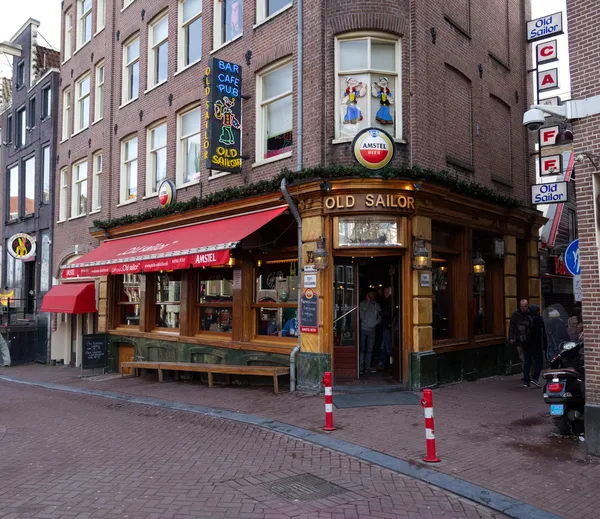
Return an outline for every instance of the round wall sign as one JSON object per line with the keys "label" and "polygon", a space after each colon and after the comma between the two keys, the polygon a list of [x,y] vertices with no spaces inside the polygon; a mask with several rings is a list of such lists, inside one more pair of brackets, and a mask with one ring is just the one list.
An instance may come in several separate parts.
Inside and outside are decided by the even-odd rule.
{"label": "round wall sign", "polygon": [[176,188],[174,183],[170,180],[164,180],[160,185],[158,192],[158,198],[160,207],[167,207],[174,203],[176,199]]}
{"label": "round wall sign", "polygon": [[8,238],[8,251],[10,255],[19,260],[25,260],[34,256],[36,249],[36,240],[31,236],[24,233],[18,233]]}
{"label": "round wall sign", "polygon": [[387,132],[377,128],[368,128],[359,132],[353,140],[352,147],[355,159],[364,167],[373,170],[379,169],[385,167],[392,160],[395,150],[395,145],[393,140]]}

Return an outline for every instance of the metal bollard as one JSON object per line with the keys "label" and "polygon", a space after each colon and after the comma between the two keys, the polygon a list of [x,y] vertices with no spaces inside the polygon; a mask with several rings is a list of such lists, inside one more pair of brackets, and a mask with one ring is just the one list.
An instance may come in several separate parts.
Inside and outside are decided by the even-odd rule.
{"label": "metal bollard", "polygon": [[321,383],[325,386],[325,410],[326,422],[325,426],[322,430],[329,431],[333,431],[337,429],[333,424],[333,411],[332,388],[332,376],[331,372],[325,372]]}
{"label": "metal bollard", "polygon": [[425,462],[436,463],[441,461],[436,454],[436,450],[434,430],[434,419],[433,406],[432,389],[425,389],[423,393],[423,397],[421,404],[424,409],[426,436],[426,446],[427,454],[424,460]]}

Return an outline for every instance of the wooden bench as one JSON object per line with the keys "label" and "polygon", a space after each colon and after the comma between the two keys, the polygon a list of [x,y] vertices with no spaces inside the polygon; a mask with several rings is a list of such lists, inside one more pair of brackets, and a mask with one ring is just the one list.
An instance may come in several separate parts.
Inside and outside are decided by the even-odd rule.
{"label": "wooden bench", "polygon": [[163,382],[163,370],[179,372],[180,371],[207,373],[209,387],[213,388],[213,374],[226,374],[229,381],[229,375],[244,375],[269,376],[273,378],[274,389],[274,393],[278,393],[278,377],[290,373],[289,367],[277,366],[251,366],[216,364],[194,363],[162,362],[154,362],[139,361],[135,362],[121,362],[121,374],[123,377],[123,368],[132,367],[135,371],[139,368],[146,369],[157,369],[158,373],[159,382]]}

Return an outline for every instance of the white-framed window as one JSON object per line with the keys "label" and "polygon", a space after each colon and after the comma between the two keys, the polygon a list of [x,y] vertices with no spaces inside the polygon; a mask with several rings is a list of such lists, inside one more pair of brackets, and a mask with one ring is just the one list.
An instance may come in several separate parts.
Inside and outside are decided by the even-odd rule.
{"label": "white-framed window", "polygon": [[199,180],[200,176],[201,150],[201,107],[197,106],[178,115],[178,152],[177,157],[176,180],[177,187],[183,185]]}
{"label": "white-framed window", "polygon": [[60,171],[60,176],[59,211],[59,221],[65,221],[67,217],[68,185],[68,171],[67,167],[63,167]]}
{"label": "white-framed window", "polygon": [[241,35],[243,31],[243,4],[242,0],[214,0],[214,32],[213,30],[214,37],[213,48],[216,49],[228,42]]}
{"label": "white-framed window", "polygon": [[46,119],[50,117],[52,109],[51,105],[52,103],[52,92],[50,84],[42,90],[42,119]]}
{"label": "white-framed window", "polygon": [[26,113],[26,108],[24,107],[17,111],[17,128],[16,126],[17,133],[16,146],[19,147],[24,146],[26,141],[27,126]]}
{"label": "white-framed window", "polygon": [[20,212],[19,207],[20,203],[19,190],[19,166],[15,165],[8,170],[8,178],[9,201],[8,219],[13,220],[18,218]]}
{"label": "white-framed window", "polygon": [[148,54],[148,89],[167,80],[168,70],[168,14],[163,14],[149,25],[149,35],[148,39],[149,43]]}
{"label": "white-framed window", "polygon": [[23,164],[24,174],[25,208],[24,207],[25,215],[34,214],[35,210],[36,200],[35,193],[36,189],[35,168],[35,155],[25,160]]}
{"label": "white-framed window", "polygon": [[352,139],[362,129],[373,126],[386,130],[393,138],[402,139],[401,50],[401,40],[390,35],[373,35],[351,34],[336,38],[335,48],[336,92],[335,98],[336,116],[336,139]]}
{"label": "white-framed window", "polygon": [[256,146],[256,161],[268,159],[292,151],[293,137],[293,89],[292,82],[293,70],[292,61],[275,64],[257,75],[257,107]]}
{"label": "white-framed window", "polygon": [[72,55],[73,29],[73,21],[72,10],[69,9],[64,15],[64,27],[63,56],[63,61],[70,59]]}
{"label": "white-framed window", "polygon": [[73,164],[72,169],[71,218],[85,214],[87,210],[88,186],[87,182],[88,174],[88,161],[86,160]]}
{"label": "white-framed window", "polygon": [[101,31],[105,27],[106,21],[106,0],[97,0],[96,25],[96,32]]}
{"label": "white-framed window", "polygon": [[89,126],[90,110],[90,73],[88,72],[75,83],[76,98],[74,120],[74,131],[78,132],[88,127]]}
{"label": "white-framed window", "polygon": [[47,145],[42,148],[42,187],[41,200],[43,204],[48,204],[50,200],[50,174],[51,162],[50,147],[51,146]]}
{"label": "white-framed window", "polygon": [[123,62],[122,85],[122,104],[138,97],[139,91],[139,57],[140,45],[139,34],[123,45]]}
{"label": "white-framed window", "polygon": [[276,14],[280,11],[292,4],[292,0],[257,0],[257,23],[258,23]]}
{"label": "white-framed window", "polygon": [[146,189],[146,195],[149,196],[157,193],[160,183],[166,179],[167,163],[167,124],[163,121],[149,128],[147,135],[147,160]]}
{"label": "white-framed window", "polygon": [[179,0],[179,9],[178,64],[178,71],[200,60],[202,56],[202,0]]}
{"label": "white-framed window", "polygon": [[104,60],[96,65],[95,74],[95,88],[94,117],[94,121],[98,121],[103,118],[104,106],[104,93],[105,71]]}
{"label": "white-framed window", "polygon": [[102,183],[101,183],[103,164],[103,156],[101,151],[94,153],[92,161],[93,165],[92,192],[92,211],[97,211],[101,209],[102,189]]}
{"label": "white-framed window", "polygon": [[134,0],[123,0],[123,9],[124,9],[133,3]]}
{"label": "white-framed window", "polygon": [[17,65],[17,85],[15,85],[19,88],[25,85],[25,74],[24,72],[25,68],[25,63],[26,62],[22,61]]}
{"label": "white-framed window", "polygon": [[92,0],[77,0],[78,25],[77,30],[77,47],[79,48],[91,40],[92,34]]}
{"label": "white-framed window", "polygon": [[71,133],[70,129],[71,127],[71,92],[70,88],[66,88],[63,92],[63,99],[62,122],[62,140],[68,139]]}
{"label": "white-framed window", "polygon": [[120,183],[120,203],[124,203],[128,201],[135,200],[137,197],[138,148],[138,139],[136,135],[122,141],[121,146],[121,160]]}

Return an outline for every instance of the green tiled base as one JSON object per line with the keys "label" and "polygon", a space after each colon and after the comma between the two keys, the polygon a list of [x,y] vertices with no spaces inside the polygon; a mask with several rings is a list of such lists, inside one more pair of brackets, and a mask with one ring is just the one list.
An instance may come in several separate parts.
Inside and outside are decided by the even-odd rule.
{"label": "green tiled base", "polygon": [[324,372],[331,371],[331,356],[327,354],[303,353],[301,350],[296,357],[297,389],[299,391],[310,393],[318,393],[323,391],[322,380]]}

